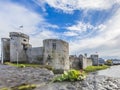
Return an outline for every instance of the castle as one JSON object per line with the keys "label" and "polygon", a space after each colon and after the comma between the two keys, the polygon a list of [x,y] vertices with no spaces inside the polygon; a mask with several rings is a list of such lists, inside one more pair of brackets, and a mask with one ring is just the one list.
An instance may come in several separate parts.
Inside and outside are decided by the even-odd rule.
{"label": "castle", "polygon": [[58,39],[47,39],[43,40],[43,47],[31,47],[33,46],[29,44],[29,36],[23,33],[17,32],[10,32],[9,34],[10,38],[1,38],[2,60],[3,62],[7,62],[7,61],[11,62],[28,63],[35,63],[45,65],[49,65],[53,67],[55,69],[69,70],[71,68],[79,69],[82,68],[86,68],[87,66],[94,65],[98,65],[98,55],[91,55],[91,58],[88,58],[87,55],[83,56],[84,55],[79,55],[79,57],[72,55],[73,56],[69,56],[69,44],[65,41]]}

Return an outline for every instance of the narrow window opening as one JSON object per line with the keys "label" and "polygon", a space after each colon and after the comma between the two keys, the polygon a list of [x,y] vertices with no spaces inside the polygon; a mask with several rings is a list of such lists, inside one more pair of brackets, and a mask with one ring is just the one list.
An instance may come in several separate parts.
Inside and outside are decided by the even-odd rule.
{"label": "narrow window opening", "polygon": [[27,48],[27,47],[24,43],[23,46],[23,50],[25,50],[26,52]]}
{"label": "narrow window opening", "polygon": [[56,47],[56,43],[53,43],[53,48],[55,51]]}
{"label": "narrow window opening", "polygon": [[25,39],[22,41],[27,41]]}

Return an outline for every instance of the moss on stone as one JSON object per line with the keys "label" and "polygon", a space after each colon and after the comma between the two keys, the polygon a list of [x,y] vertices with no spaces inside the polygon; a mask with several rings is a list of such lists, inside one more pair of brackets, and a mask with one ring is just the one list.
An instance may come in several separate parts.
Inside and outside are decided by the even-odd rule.
{"label": "moss on stone", "polygon": [[5,88],[0,88],[0,90],[11,90],[11,89],[4,87]]}
{"label": "moss on stone", "polygon": [[53,73],[56,74],[63,74],[64,72],[64,70],[62,69],[53,69]]}
{"label": "moss on stone", "polygon": [[18,87],[18,90],[31,90],[37,87],[35,86],[37,85],[31,84],[33,85],[23,85]]}
{"label": "moss on stone", "polygon": [[36,86],[35,84],[34,84],[24,84],[10,88],[13,90],[32,90],[37,87]]}

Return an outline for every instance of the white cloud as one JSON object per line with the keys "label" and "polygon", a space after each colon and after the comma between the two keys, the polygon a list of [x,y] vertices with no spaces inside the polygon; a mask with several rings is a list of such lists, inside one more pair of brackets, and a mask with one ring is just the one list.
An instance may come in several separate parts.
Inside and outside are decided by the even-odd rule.
{"label": "white cloud", "polygon": [[95,27],[93,26],[88,23],[84,23],[80,21],[79,23],[78,21],[76,25],[73,25],[66,28],[67,29],[72,31],[76,31],[83,32],[88,30],[89,29],[93,29]]}
{"label": "white cloud", "polygon": [[[21,32],[32,36],[30,36],[31,44],[34,46],[41,46],[41,41],[46,38],[53,37],[53,38],[56,37],[56,34],[53,32],[49,30],[49,28],[53,29],[60,28],[56,25],[53,25],[47,22],[46,21],[42,15],[35,13],[37,12],[32,11],[25,7],[15,3],[10,2],[0,1],[0,38],[5,37],[9,37],[9,32]],[[23,28],[21,29],[18,27],[20,26],[23,25]],[[39,39],[38,37],[39,35]]]}
{"label": "white cloud", "polygon": [[74,32],[70,31],[66,32],[64,32],[64,36],[78,36],[78,34]]}
{"label": "white cloud", "polygon": [[44,31],[38,32],[40,33],[34,36],[35,37],[30,38],[30,43],[34,46],[36,47],[44,45],[43,44],[43,40],[46,39],[50,39],[48,38],[54,39],[58,38],[58,35],[51,31],[47,30],[42,30]]}
{"label": "white cloud", "polygon": [[[0,2],[0,22],[1,20],[0,25],[0,33],[1,31],[0,35],[1,33],[0,37],[4,37],[8,36],[8,33],[12,31],[18,31],[18,32],[22,31],[23,33],[30,34],[37,32],[35,31],[40,31],[45,29],[46,28],[60,28],[56,25],[53,25],[49,23],[47,23],[45,19],[40,15],[24,7],[14,3],[6,2]],[[20,29],[19,26],[20,26],[23,25],[23,29]]]}
{"label": "white cloud", "polygon": [[23,25],[24,31],[22,32],[27,33],[28,33],[28,34],[36,29],[37,29],[37,24],[38,26],[39,22],[44,22],[44,18],[43,20],[42,16],[39,15],[31,11],[30,11],[24,7],[23,7],[19,5],[8,2],[9,3],[5,2],[7,3],[4,2],[1,2],[0,5],[0,22],[1,20],[0,25],[0,29],[2,34],[3,32],[5,37],[6,36],[5,34],[12,31],[20,31],[19,26],[22,25]]}
{"label": "white cloud", "polygon": [[52,7],[56,9],[61,10],[64,12],[65,12],[69,13],[75,11],[73,10],[88,9],[94,9],[103,10],[111,8],[111,6],[115,4],[115,3],[119,3],[120,5],[120,0],[45,0],[41,2],[41,0],[36,0],[35,2],[42,7],[44,7],[46,3]]}
{"label": "white cloud", "polygon": [[83,53],[87,52],[91,53],[89,52],[95,53],[96,51],[99,52],[100,55],[104,57],[108,56],[115,57],[116,57],[116,56],[120,58],[120,47],[119,49],[120,43],[120,7],[111,19],[110,23],[109,20],[105,23],[103,23],[105,24],[97,27],[101,28],[98,30],[100,30],[97,35],[94,36],[89,38],[85,38],[81,40],[76,40],[73,42],[72,40],[70,43],[70,49],[71,51],[73,52],[70,52],[75,54],[76,52]]}
{"label": "white cloud", "polygon": [[[66,27],[66,28],[68,31],[64,33],[66,36],[75,36],[80,39],[83,38],[87,37],[91,35],[95,32],[96,32],[96,31],[100,33],[101,32],[106,28],[106,26],[102,24],[95,26],[91,25],[90,23],[86,23],[79,21],[77,21],[77,23],[73,25]],[[88,33],[88,31],[89,31],[89,32]]]}

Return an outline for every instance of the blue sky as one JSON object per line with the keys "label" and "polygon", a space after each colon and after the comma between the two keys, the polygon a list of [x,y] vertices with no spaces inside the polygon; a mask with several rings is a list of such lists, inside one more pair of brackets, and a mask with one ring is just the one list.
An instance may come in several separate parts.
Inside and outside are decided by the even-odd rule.
{"label": "blue sky", "polygon": [[[9,37],[9,32],[22,32],[29,35],[30,37],[30,43],[34,46],[32,47],[37,47],[42,46],[42,40],[50,38],[61,39],[65,40],[65,41],[69,42],[70,55],[71,54],[77,54],[77,55],[81,54],[88,53],[89,55],[98,52],[99,56],[105,58],[120,58],[120,47],[119,49],[120,43],[120,0],[0,0],[0,38],[5,37]],[[23,26],[22,30],[18,27],[22,25],[24,25]]]}

